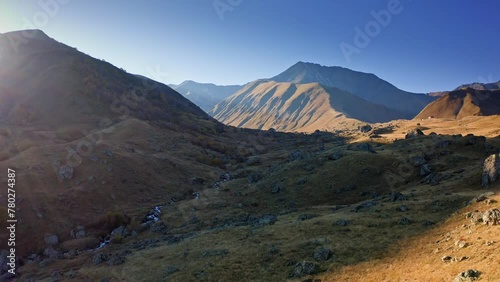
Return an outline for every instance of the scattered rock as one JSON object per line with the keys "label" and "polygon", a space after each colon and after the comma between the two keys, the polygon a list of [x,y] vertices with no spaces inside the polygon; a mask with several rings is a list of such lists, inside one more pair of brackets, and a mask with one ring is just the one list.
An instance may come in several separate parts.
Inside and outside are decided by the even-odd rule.
{"label": "scattered rock", "polygon": [[189,179],[189,183],[193,185],[204,185],[206,182],[207,181],[203,178],[197,177],[193,177]]}
{"label": "scattered rock", "polygon": [[309,172],[310,171],[314,170],[315,166],[314,168],[314,165],[310,164],[307,164],[304,168],[305,170]]}
{"label": "scattered rock", "polygon": [[45,268],[46,267],[55,261],[55,259],[53,258],[45,258],[47,259],[43,259],[39,264],[40,269],[41,268]]}
{"label": "scattered rock", "polygon": [[480,271],[472,269],[469,269],[469,270],[462,272],[455,277],[454,282],[467,282],[476,281],[480,276]]}
{"label": "scattered rock", "polygon": [[408,211],[408,207],[405,205],[401,205],[398,209],[399,211],[404,212]]}
{"label": "scattered rock", "polygon": [[319,272],[319,266],[315,263],[304,261],[296,264],[292,273],[290,276],[292,278],[296,278],[305,276],[315,274]]}
{"label": "scattered rock", "polygon": [[164,278],[166,278],[172,274],[178,272],[179,270],[179,269],[172,265],[168,265],[170,266],[167,266],[164,272]]}
{"label": "scattered rock", "polygon": [[347,226],[350,222],[349,220],[341,219],[339,220],[338,220],[334,223],[338,226]]}
{"label": "scattered rock", "polygon": [[54,234],[46,234],[44,238],[46,244],[52,246],[57,245],[59,243],[58,238],[58,236]]}
{"label": "scattered rock", "polygon": [[416,166],[420,166],[427,163],[427,161],[424,157],[420,156],[415,156],[410,158],[410,162],[413,166],[418,167]]}
{"label": "scattered rock", "polygon": [[150,228],[151,232],[160,233],[164,232],[165,231],[167,227],[165,226],[163,222],[156,222],[152,224]]}
{"label": "scattered rock", "polygon": [[447,263],[452,261],[452,257],[450,256],[444,256],[440,259],[444,262]]}
{"label": "scattered rock", "polygon": [[307,177],[301,177],[297,179],[296,182],[297,185],[302,185],[306,183],[307,181]]}
{"label": "scattered rock", "polygon": [[110,265],[110,266],[123,264],[126,260],[127,259],[123,256],[114,256],[106,262],[108,263],[106,264]]}
{"label": "scattered rock", "polygon": [[357,212],[358,212],[364,209],[366,209],[373,206],[377,205],[377,202],[375,200],[369,201],[368,201],[356,206],[355,208],[350,211]]}
{"label": "scattered rock", "polygon": [[411,223],[411,222],[408,218],[404,217],[400,219],[398,223],[400,225],[410,225]]}
{"label": "scattered rock", "polygon": [[420,136],[424,136],[424,133],[419,129],[412,129],[414,130],[410,130],[405,136],[405,139],[411,139],[416,138]]}
{"label": "scattered rock", "polygon": [[391,201],[393,202],[407,200],[407,197],[401,193],[397,192],[392,192],[390,196]]}
{"label": "scattered rock", "polygon": [[498,153],[490,156],[484,161],[483,171],[482,178],[482,186],[485,187],[489,186],[489,184],[494,182],[495,181],[496,181],[499,176],[500,170],[500,156]]}
{"label": "scattered rock", "polygon": [[334,153],[329,156],[329,159],[332,160],[338,160],[344,156],[343,152],[342,151],[338,151]]}
{"label": "scattered rock", "polygon": [[372,129],[372,127],[368,124],[362,126],[358,126],[358,130],[363,133],[366,133],[371,131]]}
{"label": "scattered rock", "polygon": [[435,223],[431,221],[427,221],[427,220],[421,225],[426,226],[430,226],[435,225]]}
{"label": "scattered rock", "polygon": [[113,153],[111,149],[105,148],[101,150],[102,153],[109,157],[112,157],[113,155]]}
{"label": "scattered rock", "polygon": [[252,220],[252,225],[254,228],[261,227],[267,225],[272,225],[277,221],[277,217],[278,216],[269,214],[270,215],[265,215],[259,218]]}
{"label": "scattered rock", "polygon": [[468,220],[470,217],[470,219],[473,224],[477,224],[483,222],[483,213],[476,210],[477,211],[467,213],[465,216]]}
{"label": "scattered rock", "polygon": [[467,241],[462,240],[458,240],[455,242],[455,246],[457,246],[459,248],[465,248],[469,246],[469,243],[465,242]]}
{"label": "scattered rock", "polygon": [[211,257],[224,256],[228,254],[230,252],[226,249],[216,249],[214,250],[209,250],[202,253],[202,257]]}
{"label": "scattered rock", "polygon": [[433,172],[424,178],[423,182],[424,182],[432,186],[434,186],[440,184],[440,181],[443,180],[450,178],[450,175],[437,173],[438,172]]}
{"label": "scattered rock", "polygon": [[494,208],[496,209],[491,209],[486,211],[483,215],[482,219],[485,225],[499,225],[500,223],[500,209],[498,209]]}
{"label": "scattered rock", "polygon": [[108,256],[106,254],[102,253],[97,253],[97,254],[93,256],[92,261],[93,264],[96,265],[97,265],[103,262],[108,260]]}
{"label": "scattered rock", "polygon": [[273,185],[271,191],[272,194],[276,194],[280,192],[282,189],[282,185],[280,183],[276,183],[274,184]]}
{"label": "scattered rock", "polygon": [[246,160],[246,164],[250,166],[253,165],[259,164],[261,161],[260,157],[256,156],[251,156]]}
{"label": "scattered rock", "polygon": [[71,237],[74,238],[78,239],[83,238],[85,237],[86,233],[83,226],[77,226],[76,230],[74,230],[72,229],[70,233]]}
{"label": "scattered rock", "polygon": [[332,252],[330,249],[324,247],[320,247],[315,250],[313,254],[313,258],[317,261],[326,261],[331,258]]}
{"label": "scattered rock", "polygon": [[291,162],[296,160],[300,160],[304,159],[304,156],[302,152],[303,151],[297,150],[293,152],[289,155],[288,160]]}
{"label": "scattered rock", "polygon": [[45,256],[49,258],[62,258],[62,254],[58,251],[51,247],[49,247],[44,250],[44,256]]}
{"label": "scattered rock", "polygon": [[111,232],[111,235],[119,236],[123,236],[127,234],[128,232],[128,231],[125,226],[121,226],[115,229]]}
{"label": "scattered rock", "polygon": [[362,151],[366,151],[372,153],[376,153],[376,152],[372,145],[368,143],[364,143],[357,145],[357,149]]}
{"label": "scattered rock", "polygon": [[60,166],[57,171],[58,171],[58,175],[61,180],[68,180],[73,178],[73,176],[74,170],[72,166],[68,165],[62,165],[64,166]]}
{"label": "scattered rock", "polygon": [[263,178],[262,174],[258,172],[253,172],[249,174],[247,178],[248,179],[248,183],[251,184],[255,183],[259,181]]}
{"label": "scattered rock", "polygon": [[423,164],[420,168],[420,176],[426,176],[432,173],[432,172],[428,164]]}

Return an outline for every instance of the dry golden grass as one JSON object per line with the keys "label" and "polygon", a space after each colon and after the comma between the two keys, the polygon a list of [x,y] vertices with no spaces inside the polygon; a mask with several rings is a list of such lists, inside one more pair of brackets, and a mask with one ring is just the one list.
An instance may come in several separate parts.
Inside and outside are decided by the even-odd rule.
{"label": "dry golden grass", "polygon": [[[463,250],[450,252],[454,257],[477,247],[478,254],[463,262],[446,265],[439,260],[449,246],[432,244],[448,232],[452,232],[464,222],[462,214],[473,206],[462,209],[464,203],[485,190],[479,190],[480,171],[485,154],[483,147],[463,146],[459,140],[448,148],[453,154],[434,158],[431,162],[440,172],[451,174],[451,178],[436,186],[421,184],[416,174],[406,177],[406,181],[391,187],[384,178],[384,173],[398,171],[401,160],[428,151],[427,147],[449,136],[426,137],[422,139],[392,143],[390,139],[415,126],[415,121],[399,121],[393,134],[377,140],[380,144],[374,144],[377,155],[355,149],[358,144],[369,140],[367,136],[351,131],[344,137],[325,142],[323,151],[318,149],[320,142],[309,136],[279,134],[275,137],[264,136],[235,129],[215,137],[207,127],[205,144],[194,145],[191,141],[197,135],[156,128],[140,121],[131,119],[124,122],[94,151],[109,162],[102,165],[86,159],[75,171],[75,180],[49,187],[54,178],[40,179],[26,169],[20,177],[38,180],[32,184],[42,188],[37,193],[25,198],[22,207],[23,219],[40,222],[34,227],[45,232],[56,232],[54,226],[69,230],[79,223],[113,211],[125,212],[130,218],[141,218],[153,205],[166,204],[161,220],[166,224],[168,234],[178,235],[193,232],[197,235],[172,246],[161,241],[150,248],[136,250],[130,245],[141,240],[161,238],[161,234],[148,231],[139,234],[138,238],[124,238],[123,242],[105,247],[102,252],[118,253],[132,249],[123,265],[109,266],[105,263],[95,266],[90,263],[95,252],[83,253],[73,260],[61,260],[45,268],[30,264],[21,269],[26,277],[48,278],[54,270],[60,271],[79,270],[75,278],[63,278],[59,281],[85,280],[97,281],[105,277],[113,281],[163,281],[165,269],[171,264],[180,270],[167,277],[171,281],[283,281],[288,279],[296,261],[313,261],[312,252],[319,246],[331,248],[336,258],[319,264],[322,272],[316,276],[327,281],[440,281],[476,266],[489,280],[495,277],[494,260],[499,258],[488,249],[475,244]],[[226,164],[236,179],[222,185],[219,190],[189,184],[189,178],[193,176],[205,177],[209,186],[226,170],[196,162],[192,152],[204,152],[221,158],[223,154],[206,147],[217,148],[221,144],[235,146],[239,153],[259,155],[262,162],[251,167],[232,160]],[[248,214],[258,216],[270,213],[279,215],[276,224],[255,228],[250,226],[230,227],[212,230],[211,226],[220,225],[226,220]],[[359,204],[370,200],[370,195],[361,196],[364,191],[377,193],[382,196],[392,191],[400,191],[411,197],[402,203],[380,197],[375,206],[356,212],[350,211]],[[68,143],[57,145],[33,146],[8,162],[40,158],[39,154],[50,154],[50,148],[57,152]],[[477,226],[472,234],[453,233],[453,237],[468,235],[467,239],[476,242],[475,236],[500,241],[492,228]],[[434,126],[425,123],[425,132],[457,133],[460,128],[443,121]],[[315,157],[288,163],[288,154],[298,149]],[[247,175],[257,171],[263,174],[263,179],[255,184],[248,184]],[[229,252],[223,256],[204,257],[203,252],[225,248]],[[492,122],[492,117],[470,121],[477,129]],[[196,190],[209,199],[199,204],[190,194]],[[337,161],[328,160],[328,156],[340,149],[346,155]],[[101,148],[112,148],[114,157],[106,158],[100,154]],[[90,175],[96,178],[92,185],[75,183]],[[279,194],[271,194],[271,187],[278,182],[283,187]],[[297,221],[300,214],[315,214],[315,219]],[[35,210],[52,219],[51,224],[37,218]],[[403,215],[413,222],[409,225],[397,225]],[[334,224],[339,219],[351,220],[345,227]],[[167,204],[172,195],[182,200],[174,204]],[[406,213],[396,210],[402,204],[410,208]],[[436,222],[435,226],[421,226],[426,221]],[[352,184],[356,186],[355,190],[341,190]],[[95,236],[104,230],[88,230]],[[301,177],[307,178],[304,184],[296,184]],[[113,172],[106,171],[107,165],[113,165]],[[437,199],[441,204],[438,208],[432,205]],[[308,164],[314,166],[311,171],[304,169]],[[162,151],[152,150],[156,146],[162,146]],[[443,248],[437,254],[432,253],[438,247]],[[134,147],[133,153],[122,148]],[[71,239],[60,233],[63,241]],[[64,195],[63,201],[58,201],[58,195]],[[418,280],[424,270],[424,280]],[[495,132],[491,128],[481,132]],[[68,216],[76,208],[79,212]],[[49,206],[58,207],[50,212]],[[462,168],[464,173],[454,173]],[[217,216],[218,224],[212,223]]]}

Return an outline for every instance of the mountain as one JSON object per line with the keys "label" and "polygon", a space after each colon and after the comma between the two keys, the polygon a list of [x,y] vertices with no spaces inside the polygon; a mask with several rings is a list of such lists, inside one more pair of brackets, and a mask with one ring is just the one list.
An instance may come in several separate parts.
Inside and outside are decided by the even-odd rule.
{"label": "mountain", "polygon": [[228,85],[222,86],[209,83],[199,83],[191,80],[187,80],[178,85],[169,85],[175,90],[187,98],[192,102],[197,105],[206,112],[208,112],[218,103],[236,92],[243,87],[240,85]]}
{"label": "mountain", "polygon": [[[122,119],[127,115],[150,121],[173,122],[184,114],[203,119],[211,119],[207,114],[168,86],[129,74],[104,61],[95,59],[52,39],[39,30],[22,31],[6,33],[0,36],[0,49],[2,53],[0,68],[0,97],[1,101],[0,118],[11,124],[36,124],[53,125],[86,123],[82,121],[112,117],[113,122]],[[103,104],[110,105],[105,108]]]}
{"label": "mountain", "polygon": [[461,89],[448,92],[444,92],[442,96],[425,107],[414,119],[426,119],[430,117],[438,118],[459,119],[470,116],[481,116],[496,115],[500,114],[500,90],[479,90],[471,88],[459,88]]}
{"label": "mountain", "polygon": [[[0,169],[4,174],[0,200],[0,281],[307,281],[311,280],[332,281],[448,281],[464,270],[477,269],[482,281],[497,281],[500,276],[497,226],[480,223],[484,213],[500,208],[500,181],[490,182],[488,190],[480,189],[483,161],[500,147],[500,116],[478,117],[461,120],[398,120],[372,126],[379,139],[375,143],[359,130],[300,134],[226,127],[166,85],[124,71],[102,60],[92,58],[37,31],[22,31],[0,36],[2,55],[0,64]],[[249,85],[247,91],[257,88],[287,103],[283,115],[292,117],[301,108],[313,117],[320,117],[312,109],[320,109],[325,116],[336,110],[345,123],[356,123],[346,113],[361,119],[370,119],[375,112],[385,110],[348,92],[316,83],[304,84],[268,81],[258,81]],[[417,126],[426,135],[404,140],[403,137]],[[15,275],[8,273],[10,261],[16,268]],[[267,100],[255,93],[255,103]],[[17,222],[8,222],[13,214]]]}
{"label": "mountain", "polygon": [[465,84],[458,87],[454,90],[459,90],[465,88],[470,88],[478,90],[496,90],[500,89],[500,81],[493,83],[482,83],[476,82],[468,84]]}
{"label": "mountain", "polygon": [[372,74],[355,71],[345,68],[332,66],[330,67],[312,63],[298,62],[280,74],[269,79],[277,82],[308,83],[316,82],[325,86],[335,87],[351,93],[360,97],[367,101],[378,104],[403,113],[399,118],[406,118],[410,119],[418,113],[430,102],[435,98],[422,94],[412,93],[401,90]]}
{"label": "mountain", "polygon": [[[148,201],[174,195],[181,200],[191,186],[186,180],[194,174],[205,174],[211,157],[197,152],[201,149],[190,142],[191,136],[203,136],[204,132],[215,132],[223,126],[181,95],[166,85],[130,74],[104,61],[93,58],[55,40],[37,29],[0,34],[0,49],[2,53],[0,60],[0,170],[14,169],[18,174],[17,197],[17,215],[22,223],[16,229],[18,241],[17,254],[22,256],[45,249],[44,234],[57,234],[60,243],[79,244],[78,249],[97,247],[100,237],[119,226],[114,218],[126,213],[130,216]],[[82,225],[86,230],[85,240],[76,241],[70,230]],[[6,197],[0,197],[2,219],[0,227],[5,230]],[[202,163],[193,161],[197,157]],[[2,231],[0,238],[5,239]]]}
{"label": "mountain", "polygon": [[259,80],[248,84],[238,92],[216,105],[210,113],[218,120],[226,124],[238,127],[265,129],[273,128],[282,131],[295,131],[312,132],[318,129],[323,130],[332,130],[343,126],[342,124],[357,122],[357,120],[368,122],[383,122],[399,118],[404,114],[364,100],[355,95],[336,88],[324,86],[318,83],[312,83],[302,84],[286,82],[278,82],[266,80]]}

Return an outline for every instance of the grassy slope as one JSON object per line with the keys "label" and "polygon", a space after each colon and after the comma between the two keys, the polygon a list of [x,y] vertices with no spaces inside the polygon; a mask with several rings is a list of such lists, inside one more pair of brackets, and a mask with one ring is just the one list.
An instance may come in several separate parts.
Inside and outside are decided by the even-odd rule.
{"label": "grassy slope", "polygon": [[[292,149],[300,149],[305,152],[314,152],[318,145],[309,136],[279,136],[272,139],[245,139],[261,157],[261,164],[254,166],[233,165],[231,170],[238,178],[223,185],[219,191],[201,206],[189,201],[183,201],[166,207],[162,220],[168,227],[167,234],[182,234],[195,231],[196,236],[173,245],[160,242],[143,250],[136,250],[130,245],[138,240],[162,237],[158,233],[144,232],[135,239],[126,239],[124,243],[111,245],[103,251],[112,253],[133,250],[124,264],[119,266],[91,265],[90,260],[94,253],[85,253],[72,260],[59,261],[45,269],[29,265],[23,270],[37,277],[48,277],[52,270],[65,271],[72,269],[78,270],[77,278],[97,280],[105,276],[113,281],[129,280],[142,281],[163,281],[166,266],[173,265],[180,270],[168,277],[172,281],[284,281],[292,271],[294,263],[305,260],[312,261],[312,252],[319,246],[329,247],[335,253],[335,259],[320,264],[324,272],[316,276],[328,281],[381,281],[416,280],[437,281],[448,280],[459,272],[475,266],[482,271],[485,279],[497,279],[494,264],[499,258],[494,246],[484,247],[482,241],[493,240],[498,242],[497,227],[472,227],[472,235],[460,227],[464,222],[462,212],[479,207],[470,206],[463,209],[463,204],[486,190],[479,188],[480,169],[485,155],[482,145],[465,146],[465,138],[441,137],[427,137],[419,140],[391,142],[387,139],[382,139],[376,155],[356,150],[345,141],[354,142],[367,138],[360,135],[350,135],[356,139],[334,139],[325,143],[325,151],[316,151],[313,158],[289,163],[285,160]],[[451,150],[453,154],[433,157],[430,164],[440,172],[450,174],[451,178],[436,186],[419,183],[419,177],[413,173],[391,188],[384,178],[384,173],[398,171],[400,162],[412,155],[429,152],[436,142],[450,139],[454,142],[449,148],[437,150]],[[258,215],[269,213],[281,214],[275,224],[258,228],[247,226],[233,227],[211,230],[213,217],[218,216],[221,221],[247,213]],[[369,201],[371,196],[361,196],[361,191],[378,192],[377,205],[357,212],[350,211],[361,201]],[[439,261],[444,254],[471,256],[469,260],[453,264],[445,264]],[[451,250],[455,238],[464,237],[475,244],[463,250]],[[451,123],[443,121],[434,126],[427,124],[428,130],[450,134]],[[257,170],[264,174],[264,179],[256,184],[247,184],[246,175]],[[391,202],[386,194],[392,191],[399,191],[410,197],[403,202]],[[340,149],[348,155],[337,161],[327,161],[323,158]],[[202,253],[216,249],[226,249],[227,255],[205,258]],[[415,127],[414,122],[400,122],[394,134],[399,137],[399,130]],[[282,182],[284,189],[278,194],[271,194],[270,190],[274,182]],[[334,188],[342,188],[355,183],[358,189],[337,194]],[[432,244],[441,239],[445,232],[451,232],[449,243]],[[298,221],[298,216],[305,213],[317,215],[312,220]],[[413,224],[403,226],[396,223],[405,215]],[[344,227],[334,224],[339,219],[351,220],[350,224]],[[226,133],[227,138],[243,137],[240,131]],[[301,185],[295,183],[302,175],[307,177],[306,183]],[[305,171],[304,166],[313,163],[315,170]],[[403,204],[410,210],[404,212],[396,210]],[[422,226],[425,221],[436,222],[434,226]],[[296,212],[288,208],[292,201],[297,208]],[[498,184],[488,189],[499,192]],[[423,275],[415,265],[427,270]],[[272,145],[281,139],[281,146]],[[481,122],[479,118],[469,124]],[[190,222],[194,216],[198,222]],[[272,163],[281,163],[277,168]],[[477,128],[479,132],[487,129]]]}

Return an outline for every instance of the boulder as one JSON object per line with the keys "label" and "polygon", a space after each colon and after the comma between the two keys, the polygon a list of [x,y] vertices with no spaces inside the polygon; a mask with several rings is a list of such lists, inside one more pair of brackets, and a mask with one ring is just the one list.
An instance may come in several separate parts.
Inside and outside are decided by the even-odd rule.
{"label": "boulder", "polygon": [[416,138],[420,136],[424,136],[424,133],[419,129],[412,129],[414,130],[410,130],[405,136],[405,139],[411,139]]}
{"label": "boulder", "polygon": [[338,151],[334,153],[329,156],[329,159],[332,160],[337,160],[343,157],[344,155],[342,151]]}
{"label": "boulder", "polygon": [[178,272],[179,270],[178,268],[172,265],[168,265],[170,266],[167,266],[164,272],[164,278],[166,278],[172,274]]}
{"label": "boulder", "polygon": [[366,133],[372,130],[372,127],[368,124],[366,124],[362,126],[358,126],[358,130],[363,133]]}
{"label": "boulder", "polygon": [[297,150],[293,152],[288,156],[288,160],[291,162],[297,160],[299,160],[304,159],[304,155],[301,150]]}
{"label": "boulder", "polygon": [[296,264],[292,273],[290,276],[292,278],[296,278],[304,276],[309,275],[315,274],[319,272],[319,266],[315,263],[304,261]]}
{"label": "boulder", "polygon": [[58,168],[58,175],[61,180],[68,180],[73,178],[73,176],[74,170],[72,166],[68,165],[63,165]]}
{"label": "boulder", "polygon": [[95,265],[97,265],[103,262],[108,260],[108,256],[106,254],[102,253],[97,253],[92,259],[92,263]]}
{"label": "boulder", "polygon": [[483,168],[482,181],[482,186],[485,187],[489,186],[489,184],[494,182],[495,181],[499,178],[500,168],[500,156],[498,153],[490,156],[485,160]]}
{"label": "boulder", "polygon": [[465,282],[476,281],[480,276],[480,271],[472,269],[469,269],[469,270],[462,272],[455,277],[454,282]]}
{"label": "boulder", "polygon": [[427,161],[424,157],[420,156],[414,156],[410,158],[410,163],[415,167],[423,165],[427,163]]}
{"label": "boulder", "polygon": [[246,164],[250,166],[253,165],[255,165],[261,162],[261,161],[260,157],[256,156],[251,156],[246,160]]}
{"label": "boulder", "polygon": [[483,215],[482,220],[484,224],[489,225],[500,225],[500,209],[494,208],[496,209],[491,209],[486,211]]}
{"label": "boulder", "polygon": [[58,237],[57,235],[53,234],[46,234],[44,238],[45,243],[48,245],[53,246],[59,244]]}
{"label": "boulder", "polygon": [[313,258],[317,261],[326,261],[331,258],[332,252],[329,248],[321,247],[319,248],[317,248],[313,253]]}
{"label": "boulder", "polygon": [[43,255],[49,258],[62,258],[62,254],[54,249],[55,248],[49,247],[45,249]]}
{"label": "boulder", "polygon": [[408,218],[404,217],[400,219],[398,223],[400,225],[410,225],[411,223],[411,222]]}
{"label": "boulder", "polygon": [[376,153],[376,152],[372,145],[368,143],[362,143],[357,146],[357,149],[361,151],[366,151],[372,153]]}

